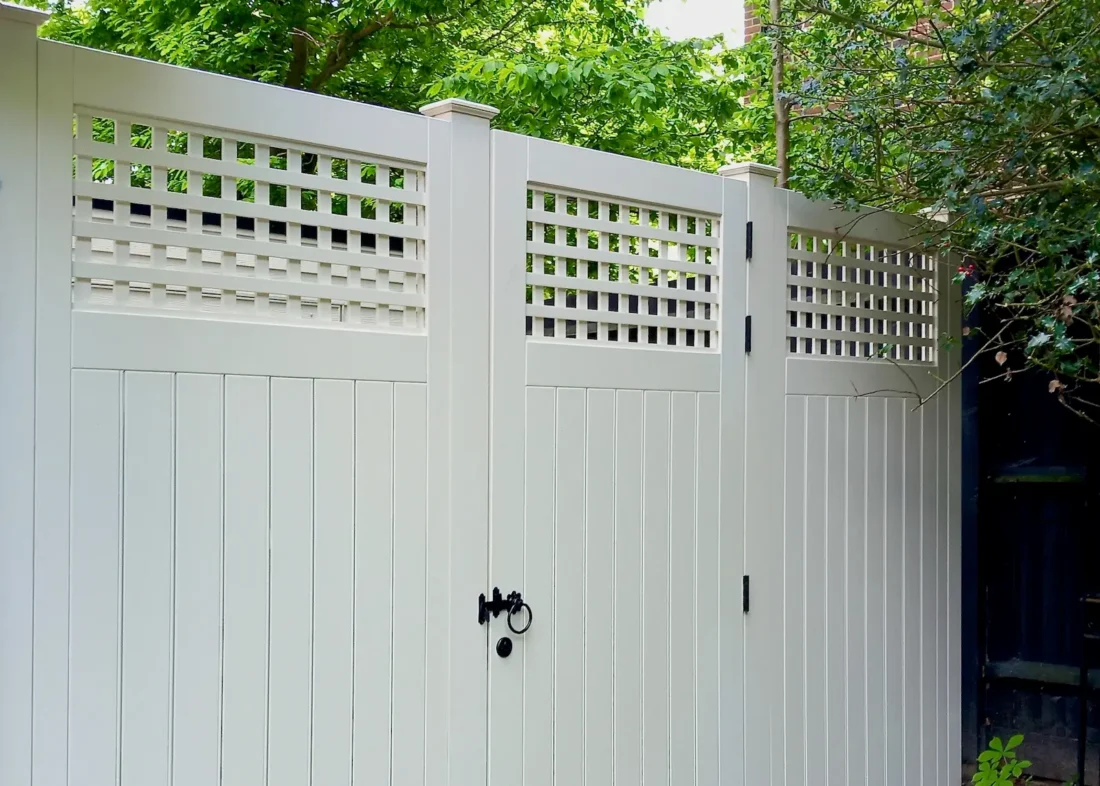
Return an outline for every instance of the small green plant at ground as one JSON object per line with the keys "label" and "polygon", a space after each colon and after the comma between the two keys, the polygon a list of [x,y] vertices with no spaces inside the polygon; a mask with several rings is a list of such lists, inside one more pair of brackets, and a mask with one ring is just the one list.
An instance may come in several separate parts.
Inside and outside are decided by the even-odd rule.
{"label": "small green plant at ground", "polygon": [[998,736],[992,739],[987,750],[980,754],[978,761],[978,769],[971,781],[976,786],[1014,786],[1030,781],[1030,777],[1025,775],[1025,770],[1032,765],[1030,761],[1018,759],[1017,749],[1024,739],[1024,735],[1018,734],[1010,738],[1006,745]]}

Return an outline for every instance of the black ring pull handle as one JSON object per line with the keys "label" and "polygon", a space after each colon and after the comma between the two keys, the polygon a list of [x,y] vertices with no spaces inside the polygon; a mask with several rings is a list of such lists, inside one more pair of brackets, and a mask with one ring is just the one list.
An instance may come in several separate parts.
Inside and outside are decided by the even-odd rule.
{"label": "black ring pull handle", "polygon": [[[512,632],[517,635],[521,635],[528,630],[533,622],[533,613],[529,605],[520,598],[518,593],[514,593],[517,597],[517,603],[509,611],[507,617],[507,625]],[[526,624],[521,628],[517,629],[513,623],[513,617],[523,611],[525,609],[527,614]]]}
{"label": "black ring pull handle", "polygon": [[[507,613],[507,623],[510,630],[517,635],[521,635],[529,629],[533,621],[533,613],[529,605],[524,601],[520,592],[516,591],[511,592],[507,597],[503,597],[498,587],[493,587],[491,600],[487,600],[484,593],[479,596],[478,620],[479,624],[486,624],[491,617],[497,617],[502,613]],[[517,628],[513,623],[513,617],[523,612],[526,611],[527,618],[526,623],[522,628]]]}

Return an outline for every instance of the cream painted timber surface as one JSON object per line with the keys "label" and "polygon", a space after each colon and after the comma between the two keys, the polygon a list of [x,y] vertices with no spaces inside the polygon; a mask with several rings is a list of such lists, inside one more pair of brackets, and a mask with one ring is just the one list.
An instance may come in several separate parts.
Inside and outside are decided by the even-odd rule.
{"label": "cream painted timber surface", "polygon": [[[530,632],[515,637],[515,654],[504,660],[492,649],[498,638],[509,634],[503,617],[489,622],[490,784],[658,783],[741,783],[744,752],[742,744],[740,564],[728,569],[741,556],[744,351],[740,342],[744,316],[743,277],[727,274],[744,264],[744,187],[738,183],[499,133],[494,136],[492,287],[493,316],[490,583],[506,593],[519,588],[535,614]],[[544,341],[523,332],[526,227],[562,215],[525,212],[526,190],[552,184],[558,193],[585,193],[622,204],[683,205],[713,213],[724,232],[708,238],[720,252],[707,274],[719,273],[721,353],[681,345],[609,344],[603,329],[590,340]],[[633,174],[608,189],[591,178],[620,169]]]}
{"label": "cream painted timber surface", "polygon": [[[0,57],[10,78],[0,94],[0,235],[6,286],[0,293],[1,514],[0,777],[4,784],[483,784],[944,784],[959,780],[959,448],[958,351],[938,345],[960,328],[948,259],[900,274],[914,280],[825,287],[923,303],[917,311],[875,306],[865,316],[921,329],[904,335],[920,362],[791,354],[789,338],[849,339],[857,330],[790,325],[789,261],[831,265],[826,251],[790,247],[790,233],[854,238],[874,249],[916,242],[911,221],[879,212],[842,213],[773,187],[766,167],[735,167],[717,177],[488,130],[491,108],[445,100],[420,117],[36,40],[35,15],[0,6]],[[317,173],[266,166],[260,194],[283,184],[298,201],[318,178],[316,239],[302,232],[313,210],[169,192],[166,179],[177,155],[195,188],[210,174],[229,189],[251,163],[202,157],[204,129],[216,131],[229,160],[239,140],[270,153],[285,141],[295,167],[316,154]],[[495,655],[505,618],[477,627],[473,601],[494,586],[523,592],[535,617],[508,660]],[[401,203],[409,221],[333,213],[337,160],[363,164],[364,182],[347,184],[348,199]],[[158,201],[142,219],[142,187],[92,178],[91,159],[109,153],[122,169],[145,155]],[[90,136],[92,118],[113,118],[123,135],[109,144]],[[807,315],[846,316],[849,304],[798,300]],[[883,259],[851,255],[845,268],[893,276]],[[127,146],[126,128],[151,122],[153,147]],[[166,146],[174,126],[188,138],[187,156]],[[751,610],[742,613],[741,577],[751,575]],[[754,260],[745,260],[746,220],[754,222]],[[753,317],[752,352],[745,347],[745,316]],[[526,302],[528,286],[555,297]]]}
{"label": "cream painted timber surface", "polygon": [[[38,204],[37,139],[38,71],[37,28],[46,16],[35,10],[0,4],[0,65],[4,78],[0,93],[0,137],[5,141],[0,150],[0,265],[6,283],[0,290],[0,473],[0,637],[0,759],[0,782],[26,784],[32,777],[34,671],[35,537],[34,524],[38,500],[35,490],[36,402],[37,305],[35,296]],[[52,710],[57,707],[58,688],[48,696]],[[64,528],[53,527],[50,535],[65,538]]]}
{"label": "cream painted timber surface", "polygon": [[424,760],[426,745],[426,637],[422,618],[393,613],[393,592],[420,609],[425,605],[427,398],[424,384],[155,372],[73,371],[73,485],[69,764],[77,783],[192,783],[225,781],[423,784],[423,770],[403,763]]}
{"label": "cream painted timber surface", "polygon": [[[3,677],[19,683],[3,691],[4,784],[304,783],[464,783],[484,779],[484,764],[467,755],[485,747],[484,711],[467,697],[485,694],[469,668],[485,664],[477,629],[453,623],[448,598],[473,598],[485,578],[468,557],[485,554],[486,520],[455,514],[487,487],[486,468],[447,454],[487,435],[487,426],[449,413],[484,405],[483,373],[451,358],[488,343],[450,301],[474,302],[486,283],[470,279],[456,296],[444,262],[470,246],[468,229],[487,231],[488,180],[481,219],[464,214],[460,236],[451,238],[451,161],[488,159],[488,124],[455,133],[452,124],[36,40],[33,25],[10,21],[6,8],[0,18],[3,53],[23,90],[4,90],[2,115],[22,168],[4,158],[0,196],[19,192],[26,217],[8,227],[20,206],[3,210],[3,261],[7,279],[28,294],[0,317],[12,321],[3,341],[5,414],[21,417],[4,435],[3,504],[4,557],[18,560],[4,575]],[[430,304],[437,329],[386,330],[250,321],[201,307],[189,314],[143,313],[111,297],[73,307],[74,243],[82,241],[72,202],[95,197],[127,203],[144,195],[135,188],[98,182],[111,193],[74,187],[74,116],[150,117],[166,124],[211,124],[227,137],[272,134],[356,156],[433,170],[434,192],[423,192],[423,171],[400,192],[366,183],[359,190],[431,211],[433,223],[405,223],[404,236],[439,248],[438,263],[413,254],[387,257],[390,269],[419,274],[434,263],[431,291],[414,302]],[[128,272],[164,262],[155,245],[173,234],[150,235],[151,249],[140,250],[120,212],[105,225]],[[217,278],[227,267],[204,257],[217,274],[208,283],[247,287],[246,279]],[[216,238],[194,222],[156,230]],[[413,303],[412,294],[379,292],[377,303]],[[102,89],[108,76],[133,90]],[[454,480],[428,467],[457,467]],[[452,656],[452,634],[465,646]],[[306,251],[336,263],[331,252]],[[125,164],[121,143],[111,153]]]}

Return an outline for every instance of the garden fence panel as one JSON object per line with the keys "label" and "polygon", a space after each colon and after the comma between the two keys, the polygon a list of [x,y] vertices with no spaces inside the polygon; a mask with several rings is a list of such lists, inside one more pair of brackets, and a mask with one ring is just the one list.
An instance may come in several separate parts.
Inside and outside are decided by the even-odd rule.
{"label": "garden fence panel", "polygon": [[[316,783],[347,784],[944,784],[959,781],[959,391],[955,383],[960,311],[949,260],[929,253],[913,220],[881,211],[841,211],[774,186],[774,170],[748,163],[711,175],[490,130],[493,108],[449,99],[416,115],[38,40],[41,13],[0,5],[0,61],[10,78],[0,96],[0,244],[5,286],[0,289],[0,594],[0,779],[6,784]],[[506,613],[479,624],[473,605],[494,588],[520,592],[534,615],[528,632],[510,632]]]}

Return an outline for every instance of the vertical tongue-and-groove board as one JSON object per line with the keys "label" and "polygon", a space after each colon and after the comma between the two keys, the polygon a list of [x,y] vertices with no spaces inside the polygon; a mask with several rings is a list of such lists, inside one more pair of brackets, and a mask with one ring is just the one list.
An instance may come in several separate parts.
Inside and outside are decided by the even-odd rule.
{"label": "vertical tongue-and-groove board", "polygon": [[79,370],[73,372],[73,470],[71,684],[71,766],[80,768],[83,783],[165,783],[173,779],[279,784],[324,783],[420,783],[424,746],[425,627],[422,617],[393,613],[392,594],[399,591],[410,604],[425,603],[426,396],[425,385],[213,375]]}

